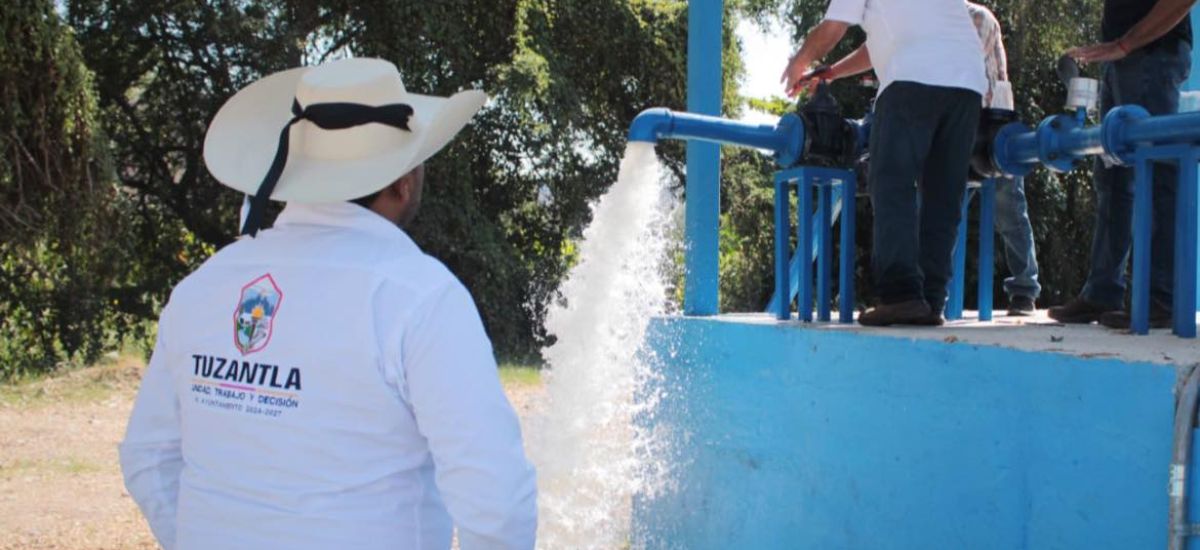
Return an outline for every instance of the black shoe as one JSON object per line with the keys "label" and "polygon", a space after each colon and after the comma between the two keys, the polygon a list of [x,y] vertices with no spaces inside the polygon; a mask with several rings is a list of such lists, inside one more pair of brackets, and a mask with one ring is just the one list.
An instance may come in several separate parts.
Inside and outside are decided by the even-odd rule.
{"label": "black shoe", "polygon": [[[1131,316],[1130,312],[1123,310],[1107,312],[1101,316],[1099,322],[1104,326],[1115,329],[1130,329],[1131,325]],[[1149,322],[1150,328],[1157,329],[1171,328],[1173,325],[1173,319],[1172,312],[1164,308],[1152,305],[1150,309]]]}
{"label": "black shoe", "polygon": [[1104,306],[1089,301],[1081,297],[1077,297],[1064,305],[1049,308],[1048,313],[1049,317],[1060,322],[1086,324],[1098,321],[1103,314],[1113,310]]}
{"label": "black shoe", "polygon": [[944,325],[945,321],[942,311],[932,311],[929,315],[923,318],[915,320],[908,324],[919,326],[940,326]]}
{"label": "black shoe", "polygon": [[1021,317],[1033,315],[1036,311],[1036,305],[1034,299],[1026,296],[1013,296],[1009,301],[1009,305],[1007,315],[1011,317]]}
{"label": "black shoe", "polygon": [[912,300],[893,304],[882,304],[860,315],[858,320],[861,325],[868,326],[887,326],[895,324],[922,325],[929,325],[932,321],[932,312],[930,306],[923,300]]}

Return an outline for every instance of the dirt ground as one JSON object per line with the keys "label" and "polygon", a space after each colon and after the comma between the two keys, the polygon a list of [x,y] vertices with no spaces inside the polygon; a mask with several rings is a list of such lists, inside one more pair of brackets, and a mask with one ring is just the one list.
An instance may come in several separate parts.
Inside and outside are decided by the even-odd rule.
{"label": "dirt ground", "polygon": [[[119,358],[102,365],[30,383],[0,386],[0,550],[31,549],[151,549],[157,547],[132,498],[124,491],[116,450],[131,408],[143,364],[137,359]],[[530,411],[541,386],[525,377],[507,377],[505,387],[516,410],[523,415]]]}

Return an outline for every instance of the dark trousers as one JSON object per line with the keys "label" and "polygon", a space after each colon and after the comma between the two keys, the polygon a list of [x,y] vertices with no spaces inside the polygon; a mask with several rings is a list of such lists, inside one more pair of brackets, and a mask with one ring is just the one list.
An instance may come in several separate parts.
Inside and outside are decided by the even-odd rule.
{"label": "dark trousers", "polygon": [[884,304],[923,299],[938,313],[944,308],[947,284],[952,274],[952,256],[960,214],[960,205],[966,185],[969,160],[980,115],[981,95],[970,90],[925,85],[912,82],[897,82],[888,86],[877,100],[870,139],[871,164],[868,173],[869,189],[874,211],[872,262],[876,289]]}
{"label": "dark trousers", "polygon": [[[1089,275],[1081,295],[1087,300],[1114,310],[1122,308],[1127,285],[1125,273],[1131,247],[1134,186],[1132,168],[1120,166],[1109,166],[1097,158],[1093,182],[1096,198],[1096,212]],[[1180,42],[1175,47],[1161,46],[1153,49],[1136,51],[1126,58],[1102,66],[1101,109],[1105,113],[1115,106],[1129,104],[1141,105],[1154,116],[1177,113],[1181,86],[1190,74],[1190,44]],[[1151,292],[1153,301],[1165,309],[1171,309],[1173,301],[1175,196],[1178,182],[1177,166],[1167,163],[1154,163],[1153,168],[1153,213],[1151,243]]]}

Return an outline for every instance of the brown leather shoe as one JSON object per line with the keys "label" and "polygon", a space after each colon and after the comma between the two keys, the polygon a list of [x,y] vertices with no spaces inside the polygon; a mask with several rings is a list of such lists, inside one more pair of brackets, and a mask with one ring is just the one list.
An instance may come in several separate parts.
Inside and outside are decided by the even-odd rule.
{"label": "brown leather shoe", "polygon": [[1102,315],[1113,310],[1107,307],[1089,301],[1081,297],[1076,297],[1065,305],[1048,308],[1048,316],[1053,319],[1064,323],[1075,324],[1086,324],[1099,321]]}
{"label": "brown leather shoe", "polygon": [[[898,324],[927,326],[935,323],[933,313],[928,303],[923,300],[912,300],[893,304],[882,304],[864,313],[859,316],[859,324],[866,326],[887,326]],[[941,317],[939,314],[936,318],[936,324],[941,324]]]}

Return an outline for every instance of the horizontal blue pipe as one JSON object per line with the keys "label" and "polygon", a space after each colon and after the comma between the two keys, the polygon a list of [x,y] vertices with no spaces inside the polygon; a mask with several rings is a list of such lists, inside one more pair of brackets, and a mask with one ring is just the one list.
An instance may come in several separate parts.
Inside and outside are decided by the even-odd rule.
{"label": "horizontal blue pipe", "polygon": [[784,116],[777,125],[758,124],[699,114],[673,111],[663,108],[652,108],[644,111],[636,117],[630,127],[629,141],[656,142],[661,139],[696,140],[770,150],[782,164],[786,158],[794,160],[804,142],[804,126],[795,115]]}
{"label": "horizontal blue pipe", "polygon": [[1166,145],[1184,143],[1191,143],[1200,141],[1200,112],[1188,112],[1179,114],[1158,116],[1128,122],[1121,140],[1126,146],[1142,143],[1151,143],[1155,145]]}
{"label": "horizontal blue pipe", "polygon": [[1046,133],[1053,133],[1058,144],[1051,149],[1061,157],[1075,158],[1104,153],[1103,137],[1106,130],[1119,132],[1116,141],[1122,149],[1131,149],[1138,145],[1167,145],[1200,142],[1200,111],[1170,115],[1156,116],[1140,119],[1106,118],[1104,124],[1085,128],[1056,129],[1046,123],[1037,129],[1010,137],[1004,150],[997,149],[997,155],[1011,163],[1020,164],[1031,164],[1039,162],[1039,141],[1047,138]]}
{"label": "horizontal blue pipe", "polygon": [[[1103,148],[1101,138],[1102,131],[1100,126],[1085,128],[1078,128],[1058,133],[1059,146],[1055,149],[1064,156],[1072,156],[1076,157],[1103,153]],[[1047,129],[1039,129],[1015,136],[1009,140],[1006,153],[1009,161],[1021,164],[1031,164],[1039,161],[1039,133],[1051,130]]]}

